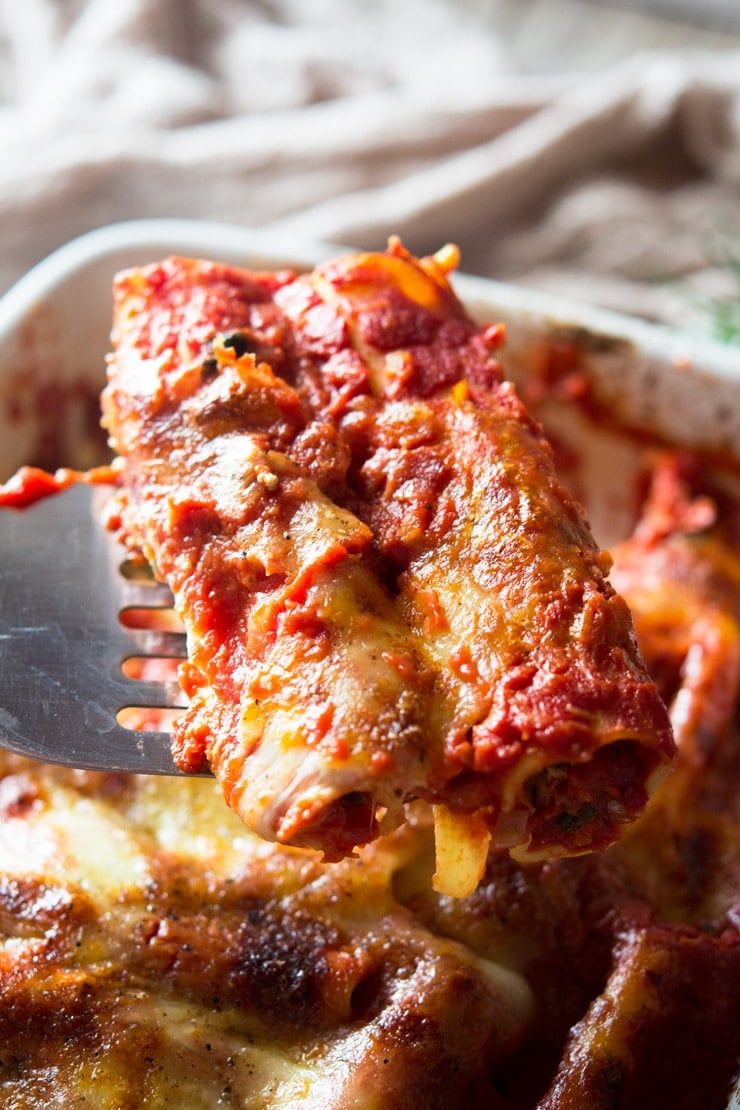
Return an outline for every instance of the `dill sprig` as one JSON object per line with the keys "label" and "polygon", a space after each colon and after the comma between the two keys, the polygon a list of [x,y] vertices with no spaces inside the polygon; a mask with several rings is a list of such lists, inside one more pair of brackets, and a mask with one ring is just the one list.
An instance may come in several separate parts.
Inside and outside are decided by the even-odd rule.
{"label": "dill sprig", "polygon": [[725,278],[726,290],[721,294],[707,295],[699,299],[697,306],[706,323],[707,329],[718,341],[733,345],[740,345],[740,249],[738,245],[738,238],[734,231],[725,227],[719,231],[708,253],[708,261]]}

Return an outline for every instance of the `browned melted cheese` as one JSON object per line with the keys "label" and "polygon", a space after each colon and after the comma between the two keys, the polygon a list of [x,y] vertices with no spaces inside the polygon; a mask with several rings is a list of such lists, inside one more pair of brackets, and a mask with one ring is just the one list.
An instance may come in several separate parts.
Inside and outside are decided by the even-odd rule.
{"label": "browned melted cheese", "polygon": [[522,976],[443,936],[435,937],[393,894],[394,875],[425,857],[429,830],[410,825],[358,859],[329,867],[313,853],[266,844],[249,833],[223,805],[218,789],[211,781],[164,782],[68,773],[5,759],[0,787],[0,920],[3,938],[0,954],[0,1103],[5,1107],[90,1106],[115,1109],[147,1106],[216,1107],[444,1105],[450,1091],[477,1082],[483,1059],[503,1059],[519,1044],[534,1015],[533,995]]}

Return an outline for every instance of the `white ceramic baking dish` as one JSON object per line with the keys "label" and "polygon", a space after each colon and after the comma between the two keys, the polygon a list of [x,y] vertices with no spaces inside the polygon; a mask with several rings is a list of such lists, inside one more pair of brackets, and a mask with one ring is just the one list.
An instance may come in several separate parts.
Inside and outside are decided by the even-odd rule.
{"label": "white ceramic baking dish", "polygon": [[[740,350],[694,336],[463,273],[453,279],[459,294],[474,317],[506,324],[507,341],[501,356],[506,371],[528,395],[547,359],[567,353],[566,377],[571,371],[589,395],[588,406],[573,405],[547,389],[537,411],[561,448],[577,460],[564,479],[576,482],[600,541],[607,544],[627,533],[636,504],[631,480],[646,453],[662,441],[708,452],[740,463]],[[223,224],[175,220],[131,221],[100,229],[71,242],[38,265],[0,300],[0,480],[21,464],[40,458],[50,465],[87,465],[103,447],[97,429],[97,395],[103,384],[111,318],[111,282],[117,270],[176,254],[221,260],[254,269],[306,268],[345,249],[333,244],[288,242],[272,234]]]}
{"label": "white ceramic baking dish", "polygon": [[[586,503],[599,539],[607,544],[624,532],[632,505],[628,475],[638,458],[637,442],[609,432],[613,423],[690,447],[727,452],[740,458],[740,349],[532,291],[463,274],[455,276],[455,286],[471,312],[483,321],[504,321],[508,337],[501,357],[508,375],[524,388],[549,352],[569,349],[573,367],[586,383],[597,417],[586,420],[582,408],[553,404],[540,411],[547,427],[577,448],[581,462],[578,493]],[[334,244],[289,242],[271,233],[218,223],[176,220],[150,220],[119,223],[84,235],[56,251],[18,282],[0,301],[0,476],[5,476],[22,463],[38,457],[53,464],[85,465],[91,461],[97,415],[96,393],[103,384],[111,318],[111,282],[117,270],[176,254],[221,260],[250,268],[306,268],[345,249]]]}

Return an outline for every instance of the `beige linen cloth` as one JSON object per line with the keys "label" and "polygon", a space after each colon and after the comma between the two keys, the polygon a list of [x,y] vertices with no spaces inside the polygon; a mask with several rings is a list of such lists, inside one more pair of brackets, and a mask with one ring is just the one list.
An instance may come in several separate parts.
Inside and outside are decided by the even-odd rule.
{"label": "beige linen cloth", "polygon": [[[724,290],[728,272],[716,264],[720,248],[740,235],[740,51],[642,53],[599,69],[562,70],[555,56],[546,73],[517,71],[497,26],[497,4],[456,0],[65,0],[0,0],[0,290],[57,245],[108,222],[151,216],[204,217],[362,247],[380,246],[395,232],[416,252],[432,251],[451,240],[462,247],[464,269],[662,318],[683,318],[687,283],[702,296]],[[588,15],[591,36],[603,15],[596,7]]]}

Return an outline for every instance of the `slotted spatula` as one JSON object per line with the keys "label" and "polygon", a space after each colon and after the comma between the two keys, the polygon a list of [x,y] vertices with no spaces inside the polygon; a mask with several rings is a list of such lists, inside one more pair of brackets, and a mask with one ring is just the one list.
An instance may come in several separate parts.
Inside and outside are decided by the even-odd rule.
{"label": "slotted spatula", "polygon": [[125,627],[126,613],[161,628],[173,599],[164,585],[125,576],[131,562],[122,546],[100,524],[94,489],[80,484],[24,510],[0,510],[0,746],[23,756],[82,769],[178,775],[170,750],[168,731],[137,731],[119,722],[129,708],[163,710],[183,705],[183,696],[176,682],[144,680],[128,677],[122,668],[126,660],[176,659],[185,656],[185,634],[148,627]]}

